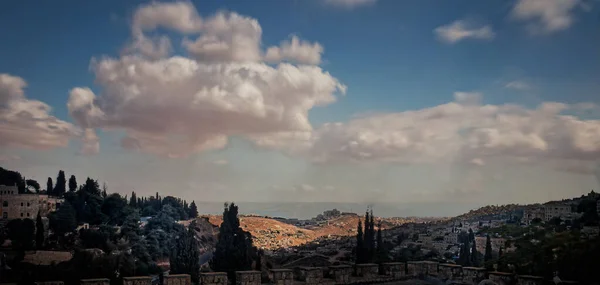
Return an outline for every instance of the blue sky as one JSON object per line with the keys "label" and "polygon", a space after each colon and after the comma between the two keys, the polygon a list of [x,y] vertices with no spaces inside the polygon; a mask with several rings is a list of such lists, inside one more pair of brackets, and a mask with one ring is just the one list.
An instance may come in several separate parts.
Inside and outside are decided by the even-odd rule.
{"label": "blue sky", "polygon": [[[578,0],[454,1],[333,0],[148,2],[144,1],[64,1],[56,3],[25,0],[0,3],[0,73],[5,74],[3,96],[19,102],[40,100],[53,108],[44,120],[60,120],[61,130],[39,127],[40,122],[15,124],[13,107],[6,107],[3,123],[2,165],[43,181],[61,168],[82,177],[91,176],[106,182],[114,191],[152,193],[158,191],[198,200],[298,200],[336,202],[438,202],[442,199],[473,199],[473,204],[541,201],[577,195],[598,187],[597,164],[600,157],[600,124],[598,118],[600,95],[599,2]],[[138,71],[167,61],[182,68],[172,57],[182,56],[188,66],[231,67],[246,64],[269,84],[237,80],[242,73],[215,74],[204,70],[183,81],[165,81],[155,86],[150,72],[128,79],[127,66],[136,65]],[[215,91],[201,98],[201,107],[185,109],[200,90],[216,86],[230,93],[222,99]],[[168,39],[171,49],[160,54],[148,54],[141,45],[159,47],[159,36]],[[278,69],[279,65],[318,67],[319,75]],[[262,72],[264,68],[291,81],[283,87]],[[222,55],[203,43],[216,40],[228,48]],[[278,140],[292,132],[301,132],[304,141]],[[548,101],[562,103],[560,110],[539,108]],[[131,89],[151,90],[129,101]],[[301,44],[286,51],[284,42],[291,43],[294,36]],[[10,132],[29,129],[32,133],[23,138]],[[165,98],[176,98],[177,106],[165,107]],[[177,138],[193,138],[195,143],[177,144]],[[260,32],[248,28],[255,19]],[[267,54],[270,47],[278,48],[279,54]],[[435,121],[434,114],[448,118]],[[519,169],[533,172],[525,177]],[[196,49],[184,42],[196,42]],[[111,60],[121,66],[106,65]],[[259,95],[260,101],[247,101]],[[159,118],[147,116],[154,111]],[[19,85],[16,77],[27,83]]]}

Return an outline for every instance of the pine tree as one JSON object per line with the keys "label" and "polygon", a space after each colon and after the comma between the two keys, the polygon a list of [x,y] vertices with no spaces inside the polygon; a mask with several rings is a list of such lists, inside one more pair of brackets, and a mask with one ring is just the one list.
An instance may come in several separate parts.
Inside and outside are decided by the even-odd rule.
{"label": "pine tree", "polygon": [[69,190],[69,192],[74,192],[76,191],[78,186],[77,184],[76,177],[73,175],[72,174],[68,182]]}
{"label": "pine tree", "polygon": [[178,238],[175,243],[175,247],[170,256],[170,262],[171,272],[177,274],[190,274],[192,282],[195,284],[199,284],[200,263],[199,261],[200,251],[195,237],[195,233],[192,226],[190,226],[187,231],[183,232]]}
{"label": "pine tree", "polygon": [[53,181],[51,177],[48,177],[47,183],[47,187],[46,189],[47,195],[53,195],[54,189],[53,185]]}
{"label": "pine tree", "polygon": [[198,211],[197,207],[195,203],[195,201],[192,201],[189,208],[189,217],[193,219],[195,219],[198,215]]}
{"label": "pine tree", "polygon": [[38,250],[43,248],[44,244],[44,240],[45,238],[44,233],[45,231],[43,222],[40,211],[39,213],[39,210],[36,219],[36,247]]}
{"label": "pine tree", "polygon": [[491,260],[492,260],[492,247],[490,237],[491,236],[487,235],[486,240],[486,244],[484,257],[484,261],[487,262]]}
{"label": "pine tree", "polygon": [[357,228],[357,233],[356,240],[357,238],[356,247],[355,253],[356,255],[356,263],[363,263],[365,262],[364,257],[364,236],[363,231],[362,222],[359,220]]}
{"label": "pine tree", "polygon": [[66,183],[67,183],[64,171],[62,170],[60,170],[57,177],[56,184],[54,187],[54,192],[53,194],[59,197],[61,197],[66,191]]}

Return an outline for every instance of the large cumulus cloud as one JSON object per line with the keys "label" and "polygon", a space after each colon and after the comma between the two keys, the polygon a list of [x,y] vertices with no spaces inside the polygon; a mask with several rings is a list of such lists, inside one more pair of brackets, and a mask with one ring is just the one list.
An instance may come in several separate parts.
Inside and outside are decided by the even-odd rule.
{"label": "large cumulus cloud", "polygon": [[27,85],[24,79],[8,74],[0,74],[0,146],[7,147],[15,147],[33,149],[49,149],[67,146],[70,139],[80,134],[77,128],[69,123],[50,115],[51,107],[43,102],[26,98],[24,89]]}

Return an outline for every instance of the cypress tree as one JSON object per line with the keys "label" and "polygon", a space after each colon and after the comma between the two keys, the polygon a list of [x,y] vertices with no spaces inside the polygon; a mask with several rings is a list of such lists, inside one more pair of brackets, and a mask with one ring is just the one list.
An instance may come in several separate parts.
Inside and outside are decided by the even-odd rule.
{"label": "cypress tree", "polygon": [[45,240],[44,231],[45,231],[43,221],[40,213],[39,210],[36,219],[36,247],[38,250],[43,248],[44,244],[44,238]]}
{"label": "cypress tree", "polygon": [[357,230],[357,234],[356,239],[357,237],[356,250],[356,263],[364,263],[364,237],[362,223],[359,218]]}
{"label": "cypress tree", "polygon": [[373,211],[372,212],[372,208],[370,212],[369,233],[370,231],[369,238],[370,238],[368,247],[369,249],[369,253],[368,251],[369,257],[369,262],[373,262],[375,257],[376,249],[376,240],[375,242],[376,236],[375,227]]}
{"label": "cypress tree", "polygon": [[69,190],[69,192],[74,192],[76,191],[78,186],[77,184],[76,177],[73,175],[72,174],[68,182]]}
{"label": "cypress tree", "polygon": [[476,247],[476,243],[474,239],[473,238],[472,244],[471,255],[471,265],[474,266],[479,266],[479,261],[477,249]]}
{"label": "cypress tree", "polygon": [[491,236],[487,235],[486,240],[486,245],[485,250],[484,261],[487,262],[491,260],[492,260],[492,247],[490,237]]}
{"label": "cypress tree", "polygon": [[193,219],[195,219],[198,215],[198,211],[197,207],[195,203],[195,201],[192,201],[189,208],[189,217]]}
{"label": "cypress tree", "polygon": [[170,262],[171,272],[177,274],[190,274],[192,282],[195,284],[199,284],[199,276],[200,268],[199,257],[200,253],[197,241],[196,241],[193,227],[189,226],[187,230],[182,233],[176,240],[174,249],[170,256]]}
{"label": "cypress tree", "polygon": [[131,196],[129,203],[129,206],[133,208],[137,208],[137,199],[136,194],[133,190]]}
{"label": "cypress tree", "polygon": [[47,195],[53,195],[54,190],[52,178],[50,177],[48,177],[47,183],[47,187],[46,189]]}
{"label": "cypress tree", "polygon": [[62,170],[60,170],[57,177],[56,184],[54,187],[54,189],[53,194],[59,197],[63,195],[66,191],[66,183],[67,183],[64,171]]}
{"label": "cypress tree", "polygon": [[381,226],[381,222],[378,223],[377,238],[377,246],[376,253],[377,251],[376,260],[378,262],[382,262],[386,260],[386,255],[383,242],[382,235]]}

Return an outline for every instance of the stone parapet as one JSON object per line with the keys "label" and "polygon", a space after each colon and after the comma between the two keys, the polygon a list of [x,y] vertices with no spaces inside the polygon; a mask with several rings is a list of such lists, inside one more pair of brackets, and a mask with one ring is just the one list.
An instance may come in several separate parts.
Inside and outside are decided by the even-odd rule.
{"label": "stone parapet", "polygon": [[422,265],[421,266],[424,270],[425,271],[424,274],[430,276],[437,277],[438,275],[438,267],[439,263],[438,262],[430,261],[422,261],[421,263]]}
{"label": "stone parapet", "polygon": [[163,285],[191,285],[191,276],[187,274],[174,274],[172,275],[168,275],[164,276]]}
{"label": "stone parapet", "polygon": [[151,285],[152,281],[151,277],[147,276],[141,276],[139,277],[123,277],[123,285]]}
{"label": "stone parapet", "polygon": [[439,264],[438,271],[438,277],[444,281],[449,280],[461,280],[462,274],[462,266],[454,264]]}
{"label": "stone parapet", "polygon": [[274,285],[289,285],[293,284],[294,277],[293,270],[289,269],[271,269],[270,272],[270,279]]}
{"label": "stone parapet", "polygon": [[237,271],[235,272],[236,276],[236,285],[260,285],[261,283],[261,272],[259,271]]}
{"label": "stone parapet", "polygon": [[518,282],[516,283],[519,285],[541,285],[545,284],[544,280],[543,278],[539,276],[519,275],[517,277]]}
{"label": "stone parapet", "polygon": [[312,284],[310,285],[319,284],[323,279],[323,272],[322,268],[318,267],[297,267],[295,270],[295,277],[297,280],[305,282],[307,284]]}
{"label": "stone parapet", "polygon": [[462,276],[462,281],[468,284],[477,284],[483,280],[486,279],[486,272],[485,268],[475,267],[463,267],[462,270],[463,275]]}
{"label": "stone parapet", "polygon": [[381,267],[382,271],[381,273],[384,275],[389,276],[395,279],[405,278],[406,274],[406,268],[405,263],[399,262],[393,262],[391,263],[383,263]]}
{"label": "stone parapet", "polygon": [[513,285],[516,280],[514,274],[502,272],[497,272],[493,271],[495,272],[488,272],[488,279],[494,282],[499,285]]}
{"label": "stone parapet", "polygon": [[335,266],[330,266],[329,268],[329,272],[330,278],[332,278],[336,283],[341,284],[348,284],[353,271],[352,266],[348,265],[339,265]]}
{"label": "stone parapet", "polygon": [[360,277],[368,279],[376,278],[378,276],[379,266],[378,264],[371,263],[367,263],[365,264],[356,264],[354,269],[356,277]]}
{"label": "stone parapet", "polygon": [[225,272],[207,272],[205,273],[201,273],[200,276],[200,280],[202,285],[227,285],[228,283],[227,273]]}
{"label": "stone parapet", "polygon": [[406,273],[408,277],[416,277],[423,273],[421,271],[422,269],[422,267],[420,263],[416,261],[408,261],[406,265]]}
{"label": "stone parapet", "polygon": [[84,279],[80,280],[80,284],[83,285],[110,285],[110,280],[106,278],[101,278],[97,279]]}
{"label": "stone parapet", "polygon": [[64,285],[64,282],[62,281],[44,281],[40,282],[35,282],[36,285]]}

